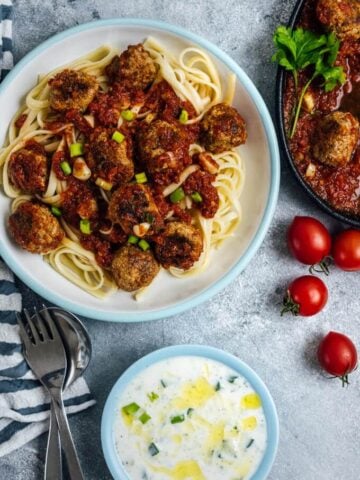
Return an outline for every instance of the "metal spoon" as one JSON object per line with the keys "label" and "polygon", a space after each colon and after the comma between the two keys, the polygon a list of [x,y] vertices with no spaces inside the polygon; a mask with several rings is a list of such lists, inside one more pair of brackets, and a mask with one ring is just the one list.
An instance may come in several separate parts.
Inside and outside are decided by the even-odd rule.
{"label": "metal spoon", "polygon": [[[83,374],[87,367],[90,361],[92,353],[91,341],[87,331],[81,321],[73,314],[55,307],[50,307],[52,315],[55,318],[58,329],[63,341],[67,359],[67,369],[64,386],[64,390]],[[44,475],[45,480],[58,480],[62,479],[62,466],[61,447],[57,423],[53,408],[51,405],[50,419],[50,423]],[[44,309],[48,308],[43,305]]]}

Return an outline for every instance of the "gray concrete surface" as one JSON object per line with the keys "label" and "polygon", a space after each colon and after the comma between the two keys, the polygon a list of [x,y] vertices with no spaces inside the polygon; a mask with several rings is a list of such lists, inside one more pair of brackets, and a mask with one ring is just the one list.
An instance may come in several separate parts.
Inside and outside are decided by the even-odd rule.
{"label": "gray concrete surface", "polygon": [[[360,408],[360,373],[354,373],[349,388],[342,388],[339,381],[326,379],[318,369],[314,354],[319,338],[332,328],[350,335],[360,348],[359,295],[359,275],[336,271],[326,280],[330,294],[328,305],[322,313],[312,318],[280,318],[279,309],[284,287],[292,278],[307,271],[288,256],[284,238],[286,227],[295,214],[312,214],[321,219],[335,231],[341,227],[321,212],[304,194],[283,162],[280,199],[272,225],[264,243],[246,271],[212,300],[184,314],[149,324],[114,324],[85,320],[93,341],[94,356],[86,377],[98,404],[93,409],[71,418],[70,422],[87,480],[111,480],[102,455],[100,440],[100,419],[105,400],[114,382],[127,366],[145,354],[163,346],[194,342],[223,348],[249,363],[263,378],[275,399],[280,419],[281,434],[278,454],[269,480],[356,480],[360,479],[359,430]],[[103,1],[99,0],[16,0],[14,28],[15,56],[17,60],[49,36],[75,24],[99,18],[132,16],[165,20],[184,27],[209,39],[233,57],[250,75],[273,114],[275,68],[269,60],[272,52],[271,34],[278,24],[288,19],[295,0],[204,0],[192,1],[140,0],[136,1],[124,0]],[[35,480],[42,479],[46,440],[43,436],[20,450],[0,459],[0,479]],[[31,290],[19,282],[27,306],[41,301]]]}

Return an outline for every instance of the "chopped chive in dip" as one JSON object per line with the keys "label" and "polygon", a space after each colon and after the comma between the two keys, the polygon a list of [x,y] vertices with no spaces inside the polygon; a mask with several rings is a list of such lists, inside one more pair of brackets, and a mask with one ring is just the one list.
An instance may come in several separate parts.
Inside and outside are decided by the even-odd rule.
{"label": "chopped chive in dip", "polygon": [[147,412],[143,412],[140,416],[139,419],[142,424],[146,424],[151,418],[151,417]]}
{"label": "chopped chive in dip", "polygon": [[189,408],[187,411],[187,415],[190,416],[191,416],[194,411],[194,409],[193,408]]}
{"label": "chopped chive in dip", "polygon": [[246,446],[246,448],[248,448],[254,443],[254,439],[251,439]]}
{"label": "chopped chive in dip", "polygon": [[134,235],[129,235],[127,242],[130,244],[134,245],[138,243],[139,242],[139,238]]}
{"label": "chopped chive in dip", "polygon": [[132,121],[135,117],[135,113],[130,110],[125,110],[121,112],[121,114],[122,118],[127,121]]}
{"label": "chopped chive in dip", "polygon": [[186,124],[186,121],[187,123],[189,117],[188,114],[187,110],[183,109],[182,108],[179,118],[180,123],[185,124]]}
{"label": "chopped chive in dip", "polygon": [[51,208],[51,212],[52,212],[54,216],[59,217],[63,214],[62,213],[61,210],[57,207],[56,206],[52,206]]}
{"label": "chopped chive in dip", "polygon": [[181,423],[185,420],[185,416],[182,414],[180,415],[176,415],[178,416],[171,417],[171,424],[174,424]]}
{"label": "chopped chive in dip", "polygon": [[160,382],[164,389],[165,388],[167,387],[167,384],[164,382],[165,381],[161,379]]}
{"label": "chopped chive in dip", "polygon": [[122,411],[126,414],[128,415],[132,415],[136,413],[140,408],[140,406],[136,403],[134,402],[122,407]]}
{"label": "chopped chive in dip", "polygon": [[220,382],[217,382],[216,386],[215,387],[215,391],[219,391],[221,389],[221,385]]}
{"label": "chopped chive in dip", "polygon": [[239,376],[231,376],[230,378],[229,376],[228,382],[230,383],[234,383],[235,381],[238,377]]}
{"label": "chopped chive in dip", "polygon": [[159,450],[156,445],[152,442],[152,444],[151,442],[148,448],[148,450],[151,456],[156,456],[159,452]]}
{"label": "chopped chive in dip", "polygon": [[138,242],[138,246],[144,251],[147,251],[150,247],[150,245],[146,240],[142,239]]}
{"label": "chopped chive in dip", "polygon": [[81,219],[80,222],[80,230],[83,234],[88,235],[91,233],[91,225],[89,220],[87,219]]}
{"label": "chopped chive in dip", "polygon": [[203,201],[202,197],[199,192],[195,192],[191,194],[191,197],[194,202],[199,203]]}
{"label": "chopped chive in dip", "polygon": [[74,143],[70,145],[70,156],[73,157],[83,155],[84,151],[84,147],[82,143]]}
{"label": "chopped chive in dip", "polygon": [[145,172],[142,172],[135,175],[136,182],[139,184],[143,184],[147,182],[148,180]]}
{"label": "chopped chive in dip", "polygon": [[154,392],[150,392],[152,393],[147,394],[148,397],[151,402],[153,402],[159,398],[159,395]]}
{"label": "chopped chive in dip", "polygon": [[185,194],[183,189],[180,187],[179,186],[170,196],[170,201],[173,203],[177,203],[184,199],[185,198]]}
{"label": "chopped chive in dip", "polygon": [[125,135],[118,131],[115,131],[112,136],[112,140],[113,140],[119,144],[123,142],[125,138]]}
{"label": "chopped chive in dip", "polygon": [[69,163],[70,162],[64,161],[63,160],[60,164],[60,166],[62,170],[65,175],[70,175],[72,173],[72,169]]}

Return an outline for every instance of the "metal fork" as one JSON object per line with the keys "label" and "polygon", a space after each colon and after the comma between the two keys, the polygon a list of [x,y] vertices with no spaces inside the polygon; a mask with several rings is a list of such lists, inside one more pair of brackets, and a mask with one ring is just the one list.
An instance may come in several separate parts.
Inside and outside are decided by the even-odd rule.
{"label": "metal fork", "polygon": [[[49,393],[54,408],[59,430],[61,442],[65,457],[67,462],[69,475],[71,480],[83,480],[84,478],[69,427],[64,407],[62,396],[62,390],[64,382],[66,369],[66,356],[62,340],[54,322],[49,312],[45,311],[40,313],[34,308],[34,314],[36,322],[33,321],[27,309],[23,309],[23,317],[17,313],[17,319],[20,329],[20,335],[24,344],[24,357],[35,375]],[[27,324],[29,328],[25,328]]]}

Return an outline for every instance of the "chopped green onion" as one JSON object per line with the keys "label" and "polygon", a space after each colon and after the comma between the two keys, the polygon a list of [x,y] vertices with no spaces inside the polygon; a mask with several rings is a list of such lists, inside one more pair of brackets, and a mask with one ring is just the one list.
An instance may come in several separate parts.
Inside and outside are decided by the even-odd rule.
{"label": "chopped green onion", "polygon": [[165,387],[166,389],[167,385],[164,381],[165,380],[160,380],[160,382],[164,389]]}
{"label": "chopped green onion", "polygon": [[142,424],[146,424],[151,418],[151,416],[146,413],[148,412],[145,412],[140,415],[139,420],[140,420]]}
{"label": "chopped green onion", "polygon": [[140,408],[140,407],[137,403],[133,402],[123,407],[122,410],[125,414],[132,415],[136,413]]}
{"label": "chopped green onion", "polygon": [[139,242],[139,238],[134,235],[129,235],[127,242],[130,244],[134,245],[138,243]]}
{"label": "chopped green onion", "polygon": [[203,201],[202,197],[199,192],[195,192],[191,194],[191,197],[194,202],[199,203]]}
{"label": "chopped green onion", "polygon": [[74,143],[70,145],[70,156],[73,157],[83,155],[84,151],[84,148],[82,143]]}
{"label": "chopped green onion", "polygon": [[95,182],[96,184],[97,185],[104,190],[110,191],[112,189],[113,185],[105,180],[99,177],[98,177]]}
{"label": "chopped green onion", "polygon": [[151,214],[147,212],[145,216],[147,222],[151,224],[154,220],[154,216]]}
{"label": "chopped green onion", "polygon": [[143,251],[147,251],[150,247],[150,245],[146,240],[142,239],[141,239],[138,244],[138,245]]}
{"label": "chopped green onion", "polygon": [[159,395],[154,392],[152,392],[147,395],[150,401],[153,402],[159,398]]}
{"label": "chopped green onion", "polygon": [[219,391],[221,389],[221,385],[220,382],[217,382],[216,386],[215,387],[215,391]]}
{"label": "chopped green onion", "polygon": [[188,114],[187,110],[183,109],[182,108],[179,118],[180,123],[185,124],[188,120]]}
{"label": "chopped green onion", "polygon": [[229,376],[228,382],[230,383],[234,383],[235,381],[238,377],[239,376],[231,376],[230,378]]}
{"label": "chopped green onion", "polygon": [[91,225],[89,220],[87,219],[81,219],[80,222],[80,230],[83,234],[88,235],[91,233]]}
{"label": "chopped green onion", "polygon": [[180,187],[179,186],[170,196],[170,201],[173,203],[177,203],[179,202],[185,198],[185,194],[183,189]]}
{"label": "chopped green onion", "polygon": [[254,439],[251,439],[246,446],[246,448],[248,448],[254,443]]}
{"label": "chopped green onion", "polygon": [[60,166],[62,170],[65,175],[70,175],[72,173],[72,169],[69,163],[70,162],[64,161],[63,160],[60,164]]}
{"label": "chopped green onion", "polygon": [[140,184],[146,183],[148,180],[145,172],[143,172],[136,174],[135,177],[137,183]]}
{"label": "chopped green onion", "polygon": [[135,117],[135,113],[130,110],[125,110],[121,112],[121,114],[122,118],[127,121],[132,121]]}
{"label": "chopped green onion", "polygon": [[159,452],[159,450],[156,445],[153,442],[149,445],[148,450],[151,456],[154,456],[158,454]]}
{"label": "chopped green onion", "polygon": [[118,131],[115,131],[112,136],[112,140],[113,140],[119,144],[123,142],[125,138],[125,135]]}
{"label": "chopped green onion", "polygon": [[194,410],[193,408],[189,408],[187,411],[187,415],[190,416],[191,416]]}
{"label": "chopped green onion", "polygon": [[57,207],[56,206],[52,206],[51,208],[51,212],[52,212],[54,216],[59,217],[63,214],[62,213],[61,210]]}
{"label": "chopped green onion", "polygon": [[184,415],[182,414],[180,415],[178,415],[171,418],[171,424],[173,424],[182,423],[185,419]]}

